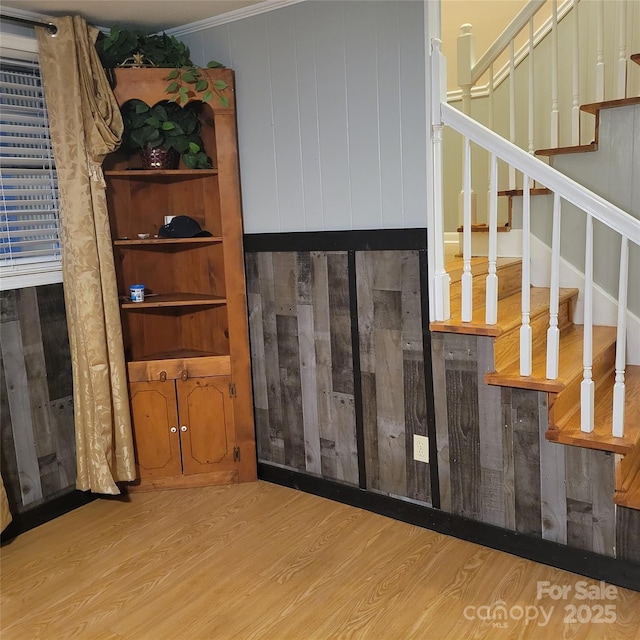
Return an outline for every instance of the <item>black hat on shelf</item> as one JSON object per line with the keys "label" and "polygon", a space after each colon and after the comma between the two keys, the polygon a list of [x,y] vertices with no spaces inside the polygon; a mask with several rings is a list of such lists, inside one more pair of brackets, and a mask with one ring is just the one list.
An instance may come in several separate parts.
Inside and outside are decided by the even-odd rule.
{"label": "black hat on shelf", "polygon": [[209,237],[213,235],[208,231],[203,230],[199,223],[194,219],[185,215],[179,215],[174,217],[169,223],[160,227],[158,234],[160,238],[181,238],[204,237]]}

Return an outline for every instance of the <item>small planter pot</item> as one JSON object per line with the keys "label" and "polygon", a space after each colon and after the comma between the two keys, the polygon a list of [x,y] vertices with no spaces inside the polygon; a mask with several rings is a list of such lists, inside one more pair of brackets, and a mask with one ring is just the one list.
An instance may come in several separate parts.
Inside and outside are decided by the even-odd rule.
{"label": "small planter pot", "polygon": [[180,157],[178,152],[173,149],[169,150],[159,147],[146,147],[141,150],[142,168],[145,169],[177,169],[179,164]]}

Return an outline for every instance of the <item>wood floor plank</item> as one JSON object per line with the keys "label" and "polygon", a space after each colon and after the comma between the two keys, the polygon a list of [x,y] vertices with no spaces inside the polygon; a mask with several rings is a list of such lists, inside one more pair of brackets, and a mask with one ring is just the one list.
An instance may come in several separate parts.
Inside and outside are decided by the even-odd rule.
{"label": "wood floor plank", "polygon": [[[494,638],[635,638],[640,631],[640,593],[617,588],[613,601],[617,620],[610,624],[564,624],[566,606],[585,604],[574,597],[578,581],[594,586],[595,581],[331,501],[260,481],[230,487],[209,487],[133,494],[126,500],[100,499],[20,536],[2,548],[2,615],[0,630],[3,640],[78,638],[82,640],[213,640],[250,639],[284,640],[344,638],[371,640]],[[503,628],[481,618],[482,609],[503,601],[508,610],[554,608],[545,625],[510,616]],[[537,599],[538,581],[569,587],[572,591],[566,600]]]}

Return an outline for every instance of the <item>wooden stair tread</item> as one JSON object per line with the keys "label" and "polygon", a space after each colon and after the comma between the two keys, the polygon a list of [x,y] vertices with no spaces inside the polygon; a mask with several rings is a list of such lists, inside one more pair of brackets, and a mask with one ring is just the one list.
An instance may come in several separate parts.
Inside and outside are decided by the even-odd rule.
{"label": "wooden stair tread", "polygon": [[[524,196],[524,189],[513,189],[509,190],[498,191],[498,196],[507,196],[511,197],[516,196]],[[538,187],[530,189],[530,195],[548,195],[553,193],[550,189],[543,187]]]}
{"label": "wooden stair tread", "polygon": [[[561,332],[560,338],[559,361],[559,375],[556,380],[546,380],[546,346],[533,353],[532,376],[525,377],[519,376],[519,360],[514,361],[502,371],[485,374],[485,381],[489,384],[559,393],[575,378],[583,373],[582,355],[584,327],[577,325],[572,325]],[[594,360],[616,340],[616,327],[593,326],[593,356]]]}
{"label": "wooden stair tread", "polygon": [[640,104],[640,96],[638,97],[634,97],[590,103],[581,105],[579,110],[595,115],[602,109],[616,108],[624,106],[630,106]]}
{"label": "wooden stair tread", "polygon": [[[494,325],[488,325],[485,321],[485,306],[474,308],[471,322],[463,322],[459,319],[450,319],[446,321],[431,323],[431,330],[435,331],[498,337],[508,332],[520,328],[522,316],[521,305],[521,294],[518,292],[498,301],[498,323]],[[549,288],[533,287],[530,292],[531,299],[530,310],[530,320],[549,309]],[[579,290],[572,288],[560,288],[560,305],[578,295]],[[460,313],[459,305],[452,304],[452,315]]]}
{"label": "wooden stair tread", "polygon": [[563,147],[535,150],[535,156],[551,156],[576,153],[591,152],[597,151],[598,147],[599,123],[600,111],[606,109],[615,108],[640,104],[640,97],[631,97],[622,99],[603,101],[581,105],[580,110],[586,113],[592,114],[596,116],[595,134],[595,138],[593,142],[589,144]]}
{"label": "wooden stair tread", "polygon": [[[471,233],[489,233],[489,225],[485,223],[476,223],[471,225]],[[497,232],[502,233],[511,231],[511,226],[508,222],[503,225],[497,227]],[[457,233],[462,233],[465,227],[461,226],[456,229]]]}
{"label": "wooden stair tread", "polygon": [[596,142],[593,142],[589,144],[555,148],[541,149],[535,151],[535,156],[551,156],[568,154],[590,152],[598,151],[598,146]]}
{"label": "wooden stair tread", "polygon": [[[446,261],[445,268],[451,279],[452,284],[459,282],[462,276],[464,268],[464,260],[462,256],[458,256],[452,259]],[[486,275],[488,272],[488,259],[485,255],[471,258],[471,271],[474,277],[480,275]],[[521,264],[521,258],[498,258],[496,264],[498,273],[502,269],[506,269],[517,266]]]}
{"label": "wooden stair tread", "polygon": [[580,428],[580,408],[579,404],[566,416],[560,419],[556,428],[547,432],[547,438],[555,442],[614,452],[625,455],[631,451],[634,446],[640,443],[640,366],[634,366],[628,365],[625,374],[625,435],[621,438],[617,438],[612,435],[613,386],[614,378],[613,372],[602,389],[596,391],[594,410],[594,431],[590,433],[583,433]]}
{"label": "wooden stair tread", "polygon": [[639,467],[627,491],[615,491],[614,496],[614,503],[617,505],[640,510],[640,467]]}

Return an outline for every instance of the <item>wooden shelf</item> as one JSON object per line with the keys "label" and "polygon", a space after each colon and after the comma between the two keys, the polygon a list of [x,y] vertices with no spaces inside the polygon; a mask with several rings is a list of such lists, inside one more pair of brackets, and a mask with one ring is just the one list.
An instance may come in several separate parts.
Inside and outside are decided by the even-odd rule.
{"label": "wooden shelf", "polygon": [[219,357],[228,359],[230,355],[207,351],[191,349],[184,349],[179,348],[155,353],[142,356],[131,362],[141,362],[161,360],[172,360],[211,357]]}
{"label": "wooden shelf", "polygon": [[224,240],[219,236],[212,236],[210,237],[180,238],[159,238],[137,239],[118,239],[113,242],[114,246],[129,247],[145,247],[163,245],[198,244],[213,244],[220,243]]}
{"label": "wooden shelf", "polygon": [[161,170],[130,169],[108,170],[104,170],[104,176],[109,177],[143,178],[147,177],[152,178],[158,176],[166,176],[189,177],[194,176],[198,177],[209,176],[218,174],[218,168],[211,169],[183,169]]}
{"label": "wooden shelf", "polygon": [[147,294],[143,302],[136,302],[126,301],[121,304],[121,308],[129,310],[136,309],[164,308],[169,307],[196,306],[217,306],[226,304],[226,298],[218,296],[213,296],[204,294],[184,293],[168,293],[156,295]]}

